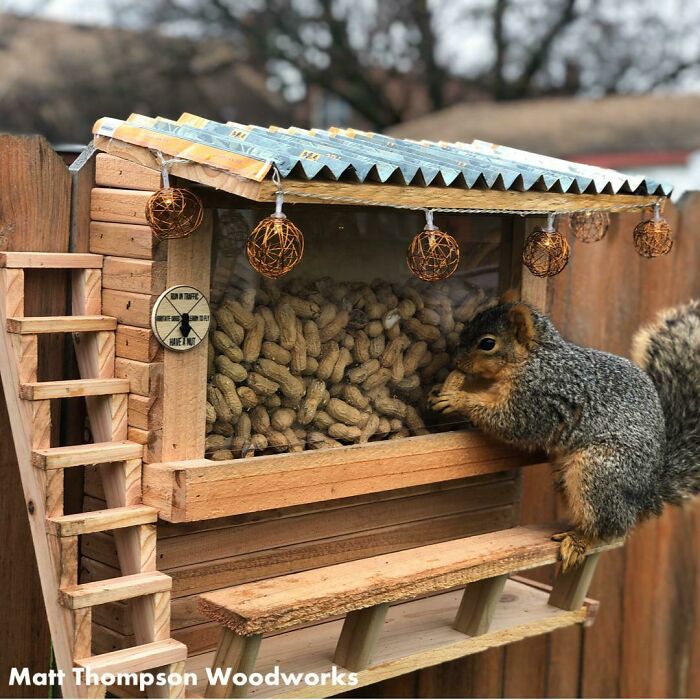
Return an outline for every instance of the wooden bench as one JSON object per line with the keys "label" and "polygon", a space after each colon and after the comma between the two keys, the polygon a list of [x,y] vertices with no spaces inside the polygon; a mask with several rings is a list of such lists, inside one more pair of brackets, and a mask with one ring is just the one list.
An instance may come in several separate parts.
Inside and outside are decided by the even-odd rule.
{"label": "wooden bench", "polygon": [[[551,540],[554,527],[518,527],[340,564],[219,590],[199,596],[199,608],[204,615],[224,626],[224,630],[213,663],[214,668],[232,668],[234,673],[249,673],[253,671],[262,637],[345,615],[333,659],[336,665],[355,672],[369,668],[390,605],[466,587],[452,624],[455,631],[474,637],[487,634],[509,574],[557,562],[558,544]],[[596,547],[577,570],[559,575],[549,597],[549,605],[564,610],[581,609],[601,551],[622,544],[617,542]],[[242,697],[246,689],[231,684],[209,685],[205,697]]]}

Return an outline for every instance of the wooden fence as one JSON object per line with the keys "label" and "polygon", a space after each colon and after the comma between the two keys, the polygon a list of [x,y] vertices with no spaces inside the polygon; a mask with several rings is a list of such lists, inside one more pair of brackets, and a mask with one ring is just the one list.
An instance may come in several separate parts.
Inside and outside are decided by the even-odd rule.
{"label": "wooden fence", "polygon": [[[362,697],[700,697],[700,625],[694,625],[695,614],[700,620],[700,503],[683,509],[668,509],[663,517],[640,526],[624,549],[604,554],[591,593],[602,602],[595,627],[568,629],[390,680],[347,695]],[[639,215],[616,216],[607,238],[595,245],[572,241],[572,259],[568,268],[553,282],[552,316],[565,336],[576,342],[627,355],[632,332],[661,308],[700,296],[700,193],[692,193],[666,212],[676,232],[676,247],[668,257],[651,261],[640,258],[633,249],[631,231]],[[47,688],[8,688],[7,681],[11,665],[28,666],[34,672],[48,669],[49,638],[4,400],[0,399],[0,428],[5,439],[0,442],[0,531],[4,537],[0,553],[0,589],[3,599],[0,638],[0,696],[47,697]],[[69,226],[66,211],[70,190],[67,170],[44,143],[0,136],[0,183],[12,183],[12,188],[0,186],[0,247],[60,250],[67,246]],[[548,470],[527,468],[524,481],[523,523],[554,519],[563,513],[554,495]],[[12,220],[23,222],[19,228],[3,225]],[[34,205],[23,208],[17,203],[23,198]],[[37,302],[51,297],[44,289]]]}

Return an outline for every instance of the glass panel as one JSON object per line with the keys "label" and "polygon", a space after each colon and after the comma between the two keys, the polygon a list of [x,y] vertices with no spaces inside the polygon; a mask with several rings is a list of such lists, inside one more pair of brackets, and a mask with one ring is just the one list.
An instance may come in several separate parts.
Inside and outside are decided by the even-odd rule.
{"label": "glass panel", "polygon": [[321,448],[403,437],[466,427],[457,417],[438,417],[425,407],[428,394],[447,377],[460,350],[460,332],[478,310],[491,303],[500,286],[499,271],[504,220],[499,217],[436,215],[435,225],[452,234],[460,244],[461,258],[457,272],[446,281],[431,283],[416,280],[406,265],[406,250],[413,236],[422,230],[425,220],[421,212],[345,210],[337,207],[287,207],[287,213],[305,236],[304,258],[292,271],[273,283],[252,270],[245,253],[245,238],[262,216],[259,210],[217,210],[214,236],[211,298],[214,320],[211,336],[208,387],[207,455],[218,459]]}

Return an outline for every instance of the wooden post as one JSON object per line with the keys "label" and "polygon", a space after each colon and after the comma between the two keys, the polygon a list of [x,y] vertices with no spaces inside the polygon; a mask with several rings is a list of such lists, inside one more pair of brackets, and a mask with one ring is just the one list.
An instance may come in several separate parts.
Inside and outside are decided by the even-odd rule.
{"label": "wooden post", "polygon": [[368,668],[390,605],[385,603],[360,610],[350,612],[346,616],[334,655],[334,663],[351,671],[358,671]]}
{"label": "wooden post", "polygon": [[454,624],[456,630],[470,636],[476,636],[484,634],[489,631],[497,603],[500,599],[508,576],[502,575],[468,584],[465,589]]}
{"label": "wooden post", "polygon": [[597,566],[600,553],[594,553],[587,556],[583,564],[576,568],[559,574],[555,580],[549,600],[549,605],[565,610],[576,610],[582,606]]}
{"label": "wooden post", "polygon": [[205,698],[236,698],[245,697],[247,689],[243,686],[237,686],[232,683],[233,676],[237,673],[251,674],[254,667],[262,637],[262,635],[255,635],[246,637],[236,634],[227,628],[224,628],[211,669],[232,669],[228,684],[208,685],[205,692]]}
{"label": "wooden post", "polygon": [[[162,448],[161,460],[176,460],[201,459],[204,455],[207,353],[209,348],[205,342],[189,352],[165,351],[163,361],[163,374],[166,379],[163,389]],[[208,214],[200,228],[187,238],[168,241],[166,288],[178,285],[191,285],[209,296],[210,268],[212,225],[212,216]]]}

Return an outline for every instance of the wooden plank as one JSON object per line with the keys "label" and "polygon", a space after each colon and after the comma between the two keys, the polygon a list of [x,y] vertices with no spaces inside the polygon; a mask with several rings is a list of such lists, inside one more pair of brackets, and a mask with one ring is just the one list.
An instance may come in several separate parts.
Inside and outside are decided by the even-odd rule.
{"label": "wooden plank", "polygon": [[98,153],[96,158],[95,175],[95,184],[102,187],[144,190],[152,191],[161,188],[161,169],[152,169],[115,156],[104,153]]}
{"label": "wooden plank", "polygon": [[[555,563],[558,555],[558,545],[551,541],[551,528],[539,526],[515,528],[346,563],[267,581],[262,588],[253,583],[220,590],[200,596],[200,609],[208,617],[241,634],[254,634],[265,631],[280,630],[299,624],[312,622],[360,608],[409,597],[427,595],[483,579]],[[595,551],[600,551],[620,544],[598,546]]]}
{"label": "wooden plank", "polygon": [[492,621],[496,606],[501,598],[508,576],[504,575],[478,581],[468,584],[463,594],[454,624],[456,630],[470,636],[478,636],[488,632]]}
{"label": "wooden plank", "polygon": [[174,640],[170,639],[141,645],[133,648],[87,658],[76,659],[75,666],[86,669],[89,673],[101,674],[121,672],[126,673],[143,671],[184,660],[187,658],[187,650],[185,646]]}
{"label": "wooden plank", "polygon": [[[164,352],[163,373],[167,379],[163,387],[162,460],[198,459],[204,456],[207,359],[208,355],[208,343],[204,342],[195,348],[186,352]],[[187,238],[168,240],[167,275],[167,287],[185,283],[207,293],[210,287],[210,266],[213,220],[209,212],[198,230]]]}
{"label": "wooden plank", "polygon": [[60,537],[85,534],[152,523],[157,522],[157,511],[147,506],[126,506],[64,516],[57,518],[47,518],[47,531]]}
{"label": "wooden plank", "polygon": [[92,190],[91,205],[91,217],[93,221],[102,221],[142,225],[147,223],[145,215],[145,207],[154,191],[129,190],[97,187]]}
{"label": "wooden plank", "polygon": [[127,435],[129,440],[136,442],[144,446],[144,464],[152,462],[157,462],[162,459],[162,430],[145,430],[129,425]]}
{"label": "wooden plank", "polygon": [[142,446],[136,443],[125,441],[120,442],[96,443],[35,450],[32,454],[32,462],[35,467],[43,469],[61,469],[69,467],[120,461],[140,459],[142,454]]}
{"label": "wooden plank", "polygon": [[162,360],[163,354],[163,347],[156,339],[150,328],[141,328],[122,324],[117,325],[116,340],[116,352],[117,356],[142,362],[152,362]]}
{"label": "wooden plank", "polygon": [[165,249],[154,236],[150,228],[145,225],[136,225],[94,221],[90,225],[90,252],[127,258],[146,259],[162,259]]}
{"label": "wooden plank", "polygon": [[[476,535],[507,527],[515,519],[512,505],[466,514],[457,514],[438,518],[434,520],[413,522],[339,537],[303,542],[270,550],[219,559],[167,569],[167,573],[173,577],[173,597],[178,598],[238,584],[336,564],[348,561]],[[97,580],[118,575],[117,563],[107,534],[86,535],[83,544],[83,564],[86,580]],[[105,564],[86,558],[94,552],[96,559],[106,559],[112,564]],[[204,619],[200,616],[195,621],[200,622]]]}
{"label": "wooden plank", "polygon": [[227,669],[232,669],[229,683],[213,684],[208,685],[205,692],[205,698],[230,698],[245,697],[247,690],[246,686],[236,686],[233,682],[233,676],[238,673],[251,674],[254,668],[262,637],[258,635],[250,637],[241,637],[228,630],[224,630],[213,661],[212,668]]}
{"label": "wooden plank", "polygon": [[0,267],[19,269],[37,268],[44,269],[71,269],[102,268],[102,256],[85,253],[59,253],[37,252],[0,252]]}
{"label": "wooden plank", "polygon": [[129,394],[128,403],[128,420],[130,426],[147,431],[159,431],[162,427],[162,397],[159,395],[153,397],[143,396],[136,394]]}
{"label": "wooden plank", "polygon": [[70,586],[61,588],[59,594],[62,604],[72,609],[78,609],[98,606],[109,602],[120,601],[171,590],[172,582],[171,577],[156,571],[121,576],[116,578]]}
{"label": "wooden plank", "polygon": [[132,394],[137,394],[145,397],[156,396],[163,392],[163,363],[145,363],[118,357],[115,362],[115,377],[129,380]]}
{"label": "wooden plank", "polygon": [[69,251],[78,253],[87,252],[89,248],[90,205],[91,191],[95,184],[96,153],[93,143],[90,143],[69,167],[72,184],[71,194],[70,240]]}
{"label": "wooden plank", "polygon": [[[103,313],[116,317],[119,323],[144,328],[150,328],[151,311],[156,298],[154,295],[104,289],[103,294]],[[184,355],[191,353],[178,353]]]}
{"label": "wooden plank", "polygon": [[88,608],[73,611],[73,654],[75,658],[79,658],[89,656],[92,652],[92,610]]}
{"label": "wooden plank", "polygon": [[144,468],[144,503],[157,507],[162,518],[172,522],[191,521],[313,502],[508,470],[536,462],[537,456],[519,454],[511,448],[496,443],[475,432],[455,432],[438,434],[317,451],[312,455],[301,453],[217,462],[205,460],[151,464]]}
{"label": "wooden plank", "polygon": [[67,380],[44,382],[34,382],[20,385],[19,396],[24,399],[29,400],[56,399],[75,397],[108,395],[129,392],[129,381],[121,379],[104,379],[98,378],[94,379]]}
{"label": "wooden plank", "polygon": [[346,615],[333,658],[334,663],[351,671],[359,671],[368,668],[371,664],[372,658],[389,609],[389,603],[384,603],[359,610],[351,611]]}
{"label": "wooden plank", "polygon": [[142,260],[133,258],[110,256],[106,256],[104,260],[103,275],[103,288],[109,289],[158,295],[165,290],[166,280],[166,265],[165,261]]}
{"label": "wooden plank", "polygon": [[44,317],[19,317],[7,319],[7,328],[8,332],[20,334],[63,333],[72,333],[116,330],[116,319],[108,316],[98,316],[66,316]]}

